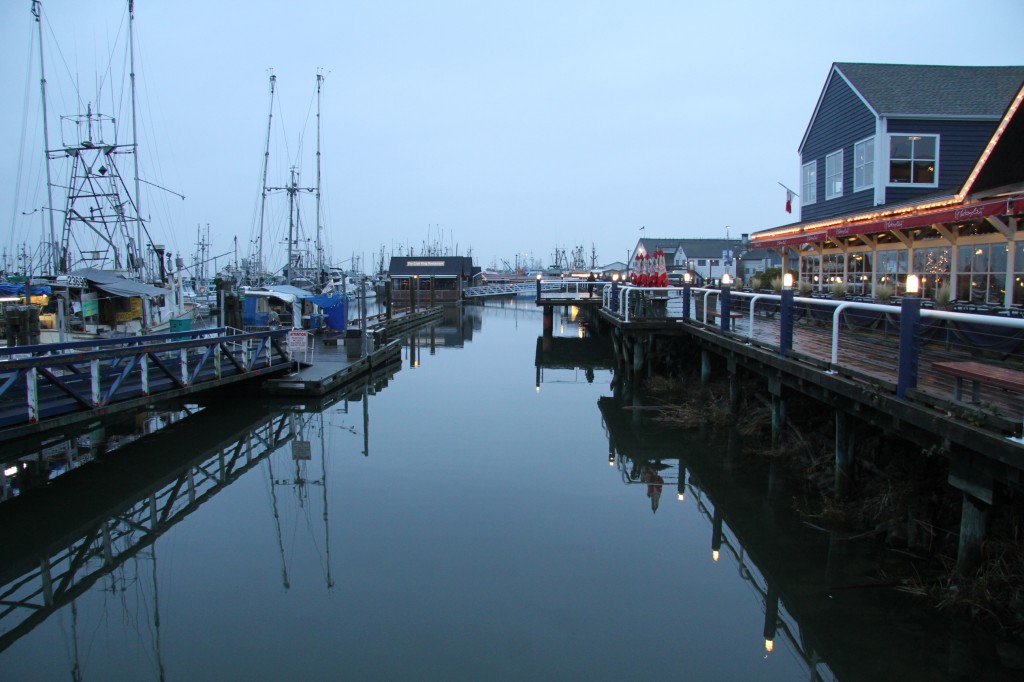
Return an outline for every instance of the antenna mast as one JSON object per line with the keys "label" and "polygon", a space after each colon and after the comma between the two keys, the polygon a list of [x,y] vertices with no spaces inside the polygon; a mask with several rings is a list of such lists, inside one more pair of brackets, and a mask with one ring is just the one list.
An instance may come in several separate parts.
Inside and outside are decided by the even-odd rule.
{"label": "antenna mast", "polygon": [[39,43],[40,73],[40,81],[42,105],[44,140],[44,154],[46,158],[47,200],[46,210],[49,214],[50,240],[52,255],[53,275],[60,274],[60,256],[56,241],[54,220],[52,206],[52,183],[49,159],[48,124],[47,108],[46,85],[43,52],[43,36],[41,24],[41,0],[33,0],[31,11],[37,24]]}
{"label": "antenna mast", "polygon": [[[134,14],[134,0],[128,0],[129,14],[129,40],[130,62],[130,79],[132,114],[132,145],[134,165],[134,172],[136,223],[136,253],[143,255],[142,245],[143,223],[141,209],[141,202],[138,153],[139,149],[137,139],[137,117],[135,71],[134,66],[134,36],[133,32]],[[144,256],[140,258],[139,269],[140,279],[146,280],[146,260]],[[131,258],[131,249],[129,249],[129,258]],[[134,270],[133,264],[128,265]]]}
{"label": "antenna mast", "polygon": [[268,192],[267,181],[267,176],[269,160],[269,148],[271,131],[272,115],[276,78],[271,68],[270,73],[270,98],[268,118],[267,132],[265,144],[265,150],[262,173],[262,187],[259,226],[259,231],[257,241],[257,261],[256,266],[261,269],[263,268],[263,259],[262,254],[264,225],[265,203]]}
{"label": "antenna mast", "polygon": [[316,76],[317,82],[317,138],[316,161],[316,223],[317,257],[318,271],[316,280],[323,285],[324,265],[322,237],[321,200],[321,152],[320,148],[321,136],[321,90],[324,77],[319,71]]}

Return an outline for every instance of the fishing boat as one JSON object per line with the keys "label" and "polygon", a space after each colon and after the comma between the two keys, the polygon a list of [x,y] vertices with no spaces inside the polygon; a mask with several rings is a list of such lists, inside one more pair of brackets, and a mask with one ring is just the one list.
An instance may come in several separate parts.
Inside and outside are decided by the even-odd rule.
{"label": "fishing boat", "polygon": [[40,341],[44,343],[152,333],[190,326],[194,307],[187,304],[182,290],[183,260],[150,239],[152,227],[142,218],[135,96],[134,52],[134,2],[128,0],[128,59],[131,66],[130,89],[131,114],[129,126],[86,103],[83,112],[59,117],[59,144],[51,145],[43,55],[42,2],[35,0],[31,8],[38,30],[47,191],[49,207],[49,237],[39,251],[46,254],[38,281],[49,283],[53,296],[40,315]]}

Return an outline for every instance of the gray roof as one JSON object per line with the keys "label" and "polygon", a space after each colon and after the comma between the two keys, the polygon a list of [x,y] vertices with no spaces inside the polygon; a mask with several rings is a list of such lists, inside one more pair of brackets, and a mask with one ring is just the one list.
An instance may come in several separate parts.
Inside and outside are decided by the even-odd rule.
{"label": "gray roof", "polygon": [[885,116],[999,117],[1004,114],[1011,100],[1024,83],[1024,66],[955,66],[855,63],[837,63],[833,65],[867,101],[877,114]]}

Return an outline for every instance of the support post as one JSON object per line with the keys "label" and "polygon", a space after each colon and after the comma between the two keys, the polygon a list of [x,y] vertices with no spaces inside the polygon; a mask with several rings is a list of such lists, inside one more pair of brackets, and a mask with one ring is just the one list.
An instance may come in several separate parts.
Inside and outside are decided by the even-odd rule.
{"label": "support post", "polygon": [[[141,390],[144,395],[150,395],[149,378],[148,357],[148,353],[143,353],[139,360],[140,380],[140,384]],[[220,379],[219,353],[217,354],[217,375]]]}
{"label": "support post", "polygon": [[913,295],[907,295],[902,298],[901,311],[899,347],[899,358],[897,384],[897,397],[902,400],[906,398],[906,390],[916,388],[918,375],[918,357],[919,341],[917,331],[920,318],[920,299]]}
{"label": "support post", "polygon": [[957,562],[957,569],[962,574],[968,574],[977,568],[981,560],[981,546],[985,533],[989,510],[989,506],[971,495],[963,493],[960,533]]}
{"label": "support post", "polygon": [[728,365],[729,374],[728,385],[729,394],[728,399],[729,409],[731,414],[735,414],[739,411],[740,399],[740,384],[735,359],[730,358]]}
{"label": "support post", "polygon": [[690,320],[691,298],[691,285],[689,281],[685,281],[683,286],[682,305],[682,318],[685,322]]}
{"label": "support post", "polygon": [[706,386],[709,382],[711,377],[711,360],[709,351],[705,350],[701,350],[701,384]]}
{"label": "support post", "polygon": [[785,357],[788,351],[792,350],[793,340],[793,323],[794,291],[790,288],[784,288],[781,293],[780,310],[780,324],[779,355]]}
{"label": "support post", "polygon": [[731,286],[727,284],[722,284],[719,298],[720,314],[720,332],[723,336],[730,331],[731,319],[730,315],[731,293]]}
{"label": "support post", "polygon": [[786,422],[786,402],[782,392],[782,387],[781,382],[777,379],[769,379],[769,392],[771,396],[771,442],[773,448],[778,447],[781,440],[782,430]]}
{"label": "support post", "polygon": [[[614,313],[618,312],[619,306],[619,287],[617,278],[612,280],[609,305],[612,312]],[[539,298],[539,288],[538,290],[538,300]]]}
{"label": "support post", "polygon": [[843,498],[849,494],[852,481],[853,459],[853,445],[855,429],[850,427],[852,418],[843,410],[835,409],[835,471],[834,486],[836,497]]}
{"label": "support post", "polygon": [[39,416],[38,381],[38,373],[37,368],[31,366],[26,372],[26,386],[28,417],[29,423],[34,424],[38,422]]}
{"label": "support post", "polygon": [[536,279],[536,303],[539,304],[541,300],[541,278],[538,276]]}
{"label": "support post", "polygon": [[91,400],[94,407],[100,406],[102,400],[100,363],[99,359],[92,359],[90,363],[91,393]]}

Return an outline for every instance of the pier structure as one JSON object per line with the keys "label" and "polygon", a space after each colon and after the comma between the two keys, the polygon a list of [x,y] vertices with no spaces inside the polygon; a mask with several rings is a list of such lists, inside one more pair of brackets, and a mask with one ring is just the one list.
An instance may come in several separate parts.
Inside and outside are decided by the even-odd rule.
{"label": "pier structure", "polygon": [[[964,571],[978,562],[990,505],[997,504],[999,486],[1019,487],[1024,466],[1024,361],[1020,348],[1024,338],[1024,319],[1014,311],[1002,315],[966,313],[923,308],[921,299],[905,295],[896,306],[866,301],[797,297],[792,290],[764,293],[690,287],[643,288],[625,285],[604,288],[597,316],[610,329],[619,366],[632,381],[652,374],[654,353],[670,352],[678,363],[696,363],[702,384],[720,374],[728,383],[730,408],[738,406],[741,374],[762,383],[770,396],[773,442],[777,441],[786,423],[788,404],[794,395],[806,396],[834,414],[835,423],[835,494],[847,493],[857,454],[857,436],[866,428],[898,435],[902,439],[945,456],[950,462],[949,483],[963,494],[958,565]],[[973,382],[972,401],[963,400],[962,381]],[[990,380],[974,365],[982,365],[998,379]]]}
{"label": "pier structure", "polygon": [[244,381],[263,378],[286,371],[293,360],[284,344],[287,331],[282,329],[245,333],[225,327],[85,341],[0,348],[0,442],[125,411],[138,409],[156,400],[175,398]]}

